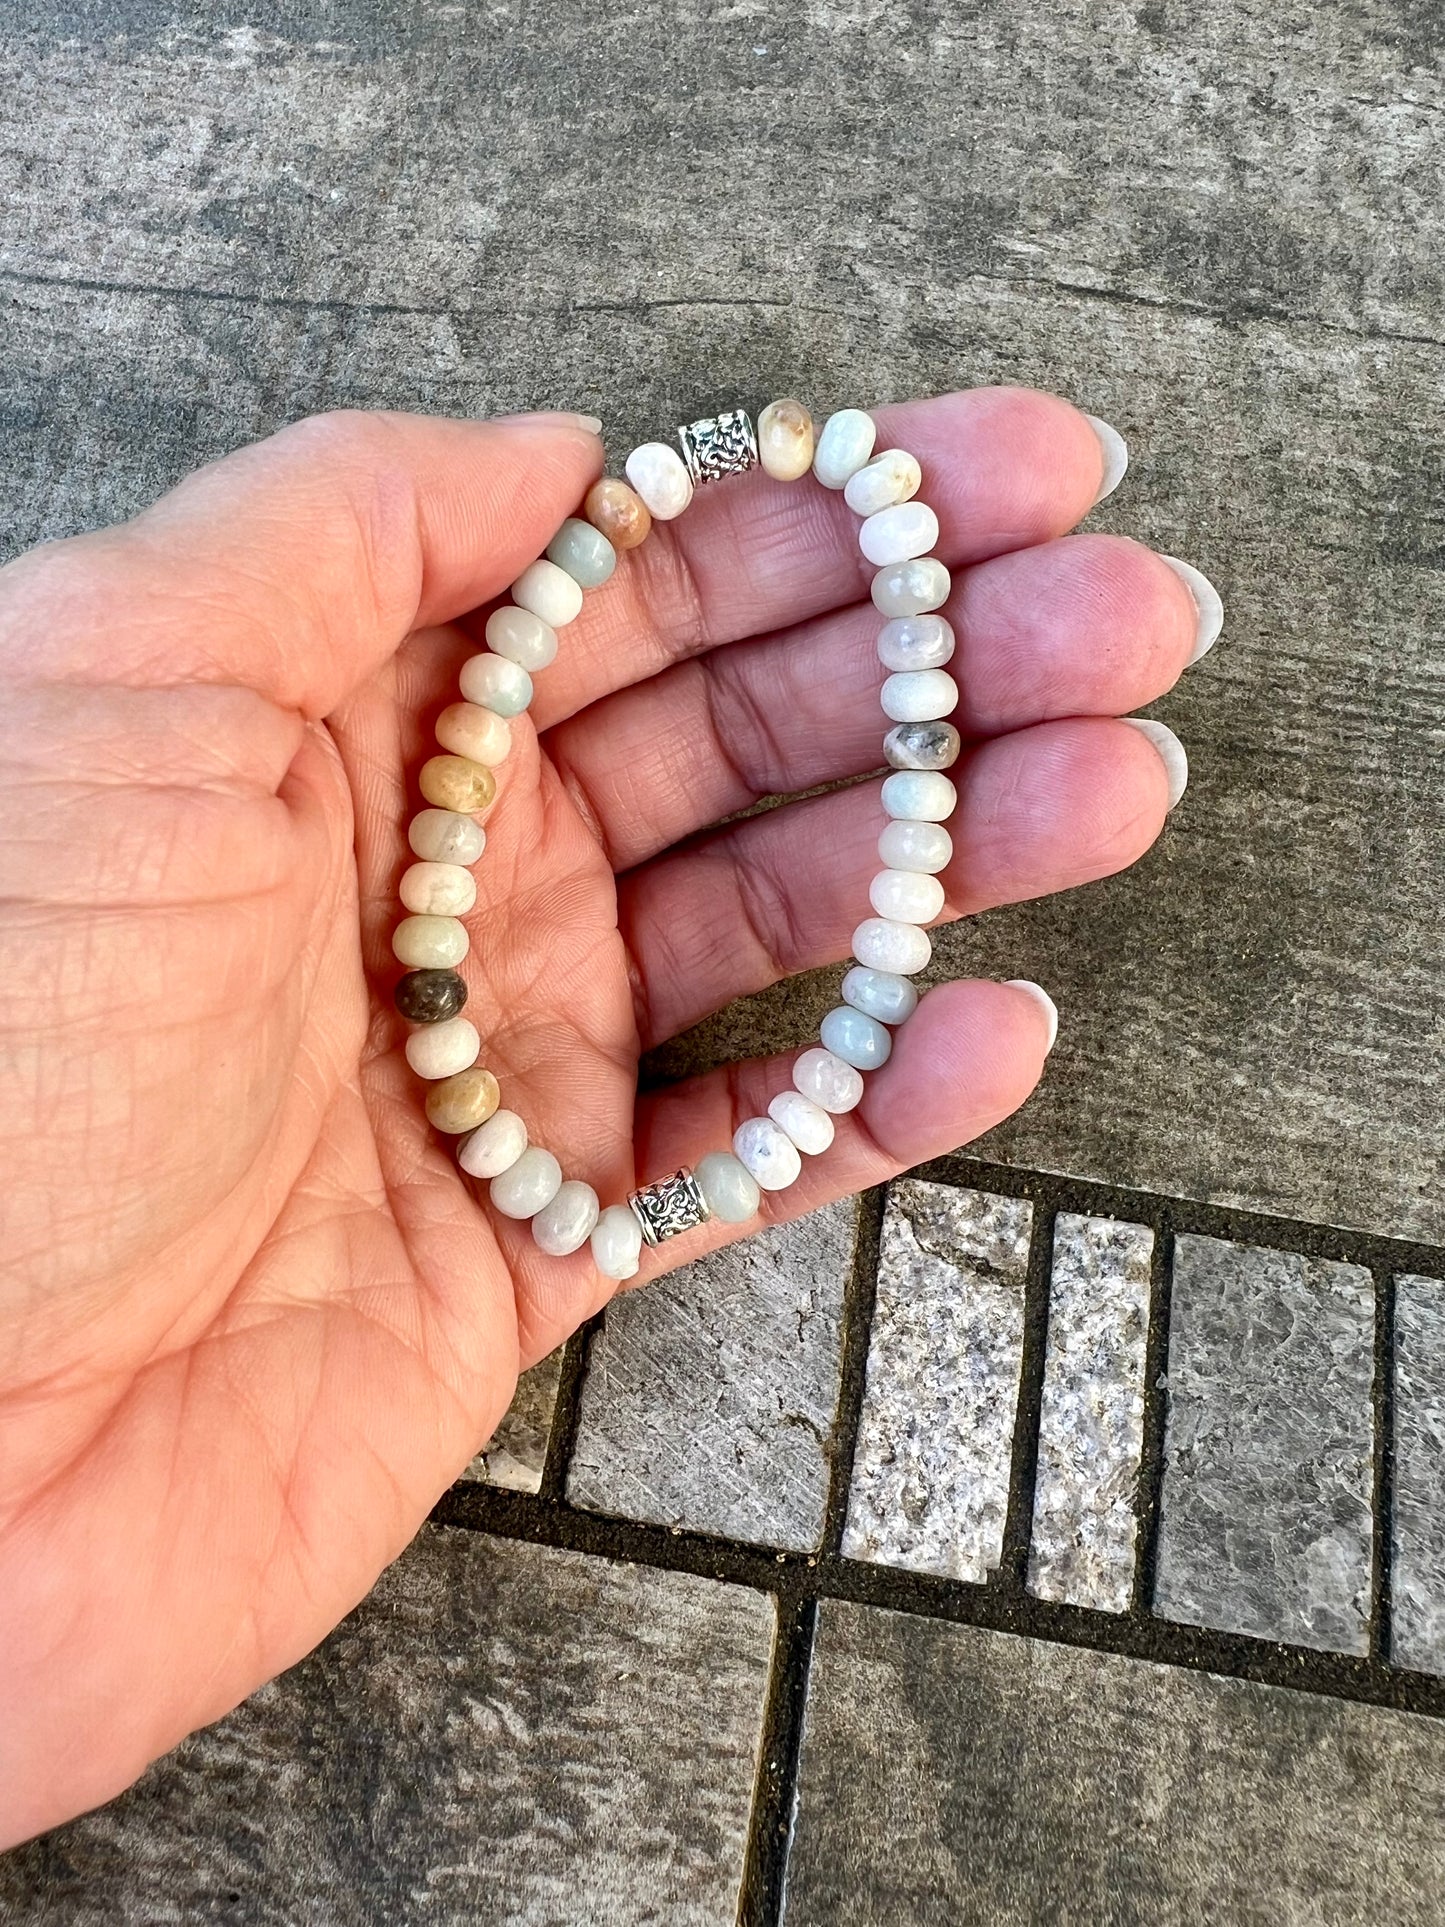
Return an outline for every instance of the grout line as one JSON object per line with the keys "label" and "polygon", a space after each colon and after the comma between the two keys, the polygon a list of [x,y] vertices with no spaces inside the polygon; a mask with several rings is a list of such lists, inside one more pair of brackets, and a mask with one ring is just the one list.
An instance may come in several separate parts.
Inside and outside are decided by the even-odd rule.
{"label": "grout line", "polygon": [[593,1342],[605,1318],[604,1310],[573,1333],[565,1347],[538,1496],[546,1500],[559,1501],[563,1499],[580,1421],[582,1392]]}
{"label": "grout line", "polygon": [[776,1597],[778,1623],[759,1750],[757,1775],[750,1807],[750,1824],[737,1915],[739,1927],[775,1927],[782,1917],[783,1891],[794,1821],[807,1691],[817,1616],[817,1600],[794,1589]]}
{"label": "grout line", "polygon": [[1376,1272],[1374,1280],[1373,1470],[1370,1629],[1370,1655],[1377,1663],[1389,1663],[1391,1637],[1393,1504],[1395,1438],[1394,1421],[1394,1356],[1395,1279],[1391,1271]]}
{"label": "grout line", "polygon": [[866,1376],[876,1298],[882,1226],[887,1200],[887,1187],[881,1185],[862,1195],[852,1269],[844,1295],[838,1398],[828,1445],[829,1483],[821,1539],[823,1553],[836,1555],[841,1549],[866,1385]]}
{"label": "grout line", "polygon": [[1145,1614],[1151,1612],[1155,1588],[1162,1509],[1168,1410],[1167,1375],[1175,1243],[1173,1228],[1166,1214],[1154,1226],[1144,1370],[1144,1409],[1135,1506],[1136,1528],[1136,1558],[1132,1611]]}
{"label": "grout line", "polygon": [[1021,1595],[1027,1590],[1041,1424],[1041,1409],[1047,1346],[1056,1212],[1052,1206],[1034,1206],[1025,1280],[1019,1379],[1012,1438],[1011,1458],[1001,1563],[991,1582],[998,1591]]}

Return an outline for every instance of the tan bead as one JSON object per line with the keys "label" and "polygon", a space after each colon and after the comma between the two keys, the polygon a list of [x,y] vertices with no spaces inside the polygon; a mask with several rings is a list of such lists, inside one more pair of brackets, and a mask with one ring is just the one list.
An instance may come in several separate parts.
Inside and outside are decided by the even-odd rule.
{"label": "tan bead", "polygon": [[605,476],[589,489],[583,505],[583,515],[620,552],[639,546],[651,531],[652,516],[643,500],[625,481]]}
{"label": "tan bead", "polygon": [[431,1124],[440,1131],[453,1135],[471,1131],[487,1121],[499,1109],[500,1095],[497,1080],[485,1067],[475,1065],[433,1084],[426,1097],[426,1113]]}
{"label": "tan bead", "polygon": [[765,471],[776,479],[790,481],[802,477],[812,466],[816,443],[815,425],[807,408],[799,401],[789,398],[772,402],[764,408],[758,419],[757,438],[760,461]]}
{"label": "tan bead", "polygon": [[490,768],[455,754],[445,754],[429,758],[420,771],[418,785],[424,800],[437,807],[465,814],[473,814],[485,810],[495,798],[496,780]]}
{"label": "tan bead", "polygon": [[510,727],[505,718],[480,705],[462,701],[449,705],[438,718],[434,734],[442,748],[472,762],[493,768],[505,759],[510,748]]}

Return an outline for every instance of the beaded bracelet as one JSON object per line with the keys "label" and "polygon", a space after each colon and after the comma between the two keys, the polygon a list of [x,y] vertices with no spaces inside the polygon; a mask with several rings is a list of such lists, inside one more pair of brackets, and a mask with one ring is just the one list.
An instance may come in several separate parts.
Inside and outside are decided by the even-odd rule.
{"label": "beaded bracelet", "polygon": [[[395,956],[409,969],[394,991],[398,1011],[416,1026],[405,1046],[411,1068],[431,1082],[425,1109],[434,1127],[458,1137],[457,1162],[474,1179],[489,1181],[491,1206],[509,1219],[529,1219],[539,1249],[561,1257],[589,1245],[601,1274],[622,1281],[638,1272],[642,1244],[655,1245],[711,1219],[741,1225],[758,1212],[762,1191],[784,1190],[834,1140],[834,1118],[860,1103],[866,1073],[887,1063],[892,1035],[919,1003],[911,977],[926,967],[933,947],[924,926],[941,914],[956,788],[945,772],[960,754],[960,735],[948,720],[960,692],[944,666],[954,654],[955,634],[939,610],[950,594],[950,573],[935,556],[938,518],[917,496],[922,480],[919,461],[899,448],[875,455],[876,425],[866,412],[850,408],[829,416],[820,434],[800,401],[771,402],[754,424],[741,409],[680,428],[681,453],[661,441],[641,445],[625,461],[626,481],[603,477],[511,589],[512,603],[494,610],[485,627],[488,648],[460,670],[461,701],[444,709],[435,729],[440,750],[422,767],[418,785],[427,804],[408,826],[414,856],[399,885],[406,916],[392,937]],[[532,701],[532,674],[556,659],[559,631],[578,616],[585,591],[609,580],[623,552],[644,542],[654,521],[680,516],[701,485],[757,467],[786,483],[811,473],[862,517],[858,542],[876,569],[871,598],[885,620],[878,639],[886,733],[880,869],[869,888],[873,914],[857,926],[839,1003],[821,1022],[821,1046],[805,1050],[794,1064],[792,1085],[735,1130],[731,1144],[603,1209],[591,1184],[564,1176],[554,1155],[530,1143],[524,1120],[500,1104],[498,1082],[479,1062],[481,1037],[462,1013],[468,990],[457,969],[470,945],[461,917],[476,901],[470,867],[482,854],[486,835],[476,820],[496,796],[493,770],[509,751],[509,721]]]}

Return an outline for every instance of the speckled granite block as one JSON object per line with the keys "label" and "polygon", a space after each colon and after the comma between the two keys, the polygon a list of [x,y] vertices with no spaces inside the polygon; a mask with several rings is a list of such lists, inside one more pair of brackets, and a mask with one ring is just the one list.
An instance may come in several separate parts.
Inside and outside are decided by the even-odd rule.
{"label": "speckled granite block", "polygon": [[1445,1674],[1445,1281],[1416,1276],[1401,1276],[1396,1281],[1394,1325],[1394,1454],[1390,1656],[1398,1665]]}
{"label": "speckled granite block", "polygon": [[462,1476],[465,1481],[486,1483],[513,1490],[536,1493],[540,1487],[559,1389],[563,1352],[561,1347],[520,1376],[514,1401],[485,1447],[472,1459]]}
{"label": "speckled granite block", "polygon": [[857,1202],[851,1198],[700,1259],[644,1290],[614,1299],[591,1349],[568,1487],[572,1502],[612,1513],[798,1549],[817,1545],[826,1502],[841,1363],[840,1320],[857,1232]]}
{"label": "speckled granite block", "polygon": [[1028,1585],[1037,1596],[1111,1612],[1124,1612],[1131,1603],[1135,1564],[1137,1481],[1142,1446],[1145,1359],[1153,1233],[1145,1226],[1061,1212],[1055,1220],[1048,1323]]}
{"label": "speckled granite block", "polygon": [[1445,1885],[1445,1724],[1376,1707],[830,1601],[823,1604],[810,1677],[795,1833],[787,1880],[786,1927],[1174,1927],[1437,1927]]}
{"label": "speckled granite block", "polygon": [[323,1647],[216,1726],[192,1737],[118,1801],[0,1860],[0,1918],[55,1927],[187,1927],[195,1921],[382,1927],[382,1923],[599,1923],[680,1922],[709,1927],[734,1917],[774,1622],[770,1601],[744,1589],[461,1532],[427,1529]]}
{"label": "speckled granite block", "polygon": [[883,1224],[876,1304],[843,1546],[844,1555],[974,1581],[983,1580],[1001,1557],[1021,1355],[1024,1287],[1032,1214],[1030,1203],[922,1180],[902,1180],[891,1188]]}
{"label": "speckled granite block", "polygon": [[1181,1236],[1176,1244],[1168,1364],[1168,1412],[1155,1608],[1165,1618],[1349,1653],[1367,1651],[1371,1560],[1373,1296],[1370,1274],[1358,1267],[1195,1236]]}

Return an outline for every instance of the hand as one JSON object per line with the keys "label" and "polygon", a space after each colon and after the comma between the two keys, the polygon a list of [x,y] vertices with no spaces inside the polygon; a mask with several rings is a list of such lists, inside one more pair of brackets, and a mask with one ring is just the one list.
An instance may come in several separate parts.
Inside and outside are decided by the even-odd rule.
{"label": "hand", "polygon": [[[390,998],[397,881],[432,722],[482,633],[477,612],[535,557],[602,467],[598,439],[570,417],[467,422],[356,415],[313,419],[200,472],[131,524],[30,553],[0,573],[0,885],[4,897],[0,1117],[6,1178],[0,1353],[0,1844],[112,1797],[154,1757],[307,1652],[370,1587],[506,1409],[519,1371],[555,1346],[608,1297],[587,1256],[540,1258],[525,1227],[494,1220],[426,1120]],[[788,1079],[785,1063],[748,1062],[636,1102],[638,1052],[781,975],[844,958],[876,864],[876,779],[694,836],[755,799],[876,769],[881,738],[874,614],[851,511],[810,481],[779,486],[761,474],[714,488],[627,558],[570,629],[500,772],[465,968],[485,1058],[534,1136],[609,1201],[714,1147]],[[881,442],[917,453],[955,579],[963,759],[948,915],[1072,887],[1133,862],[1158,834],[1170,799],[1165,766],[1147,736],[1112,719],[1166,691],[1191,655],[1196,612],[1178,575],[1138,544],[1099,535],[1060,539],[1098,495],[1102,449],[1085,416],[1050,397],[995,389],[880,410]],[[827,1154],[765,1209],[792,1216],[972,1139],[1023,1102],[1051,1041],[1046,1010],[1024,991],[983,981],[933,988]],[[639,1282],[729,1234],[712,1228],[651,1256]]]}

